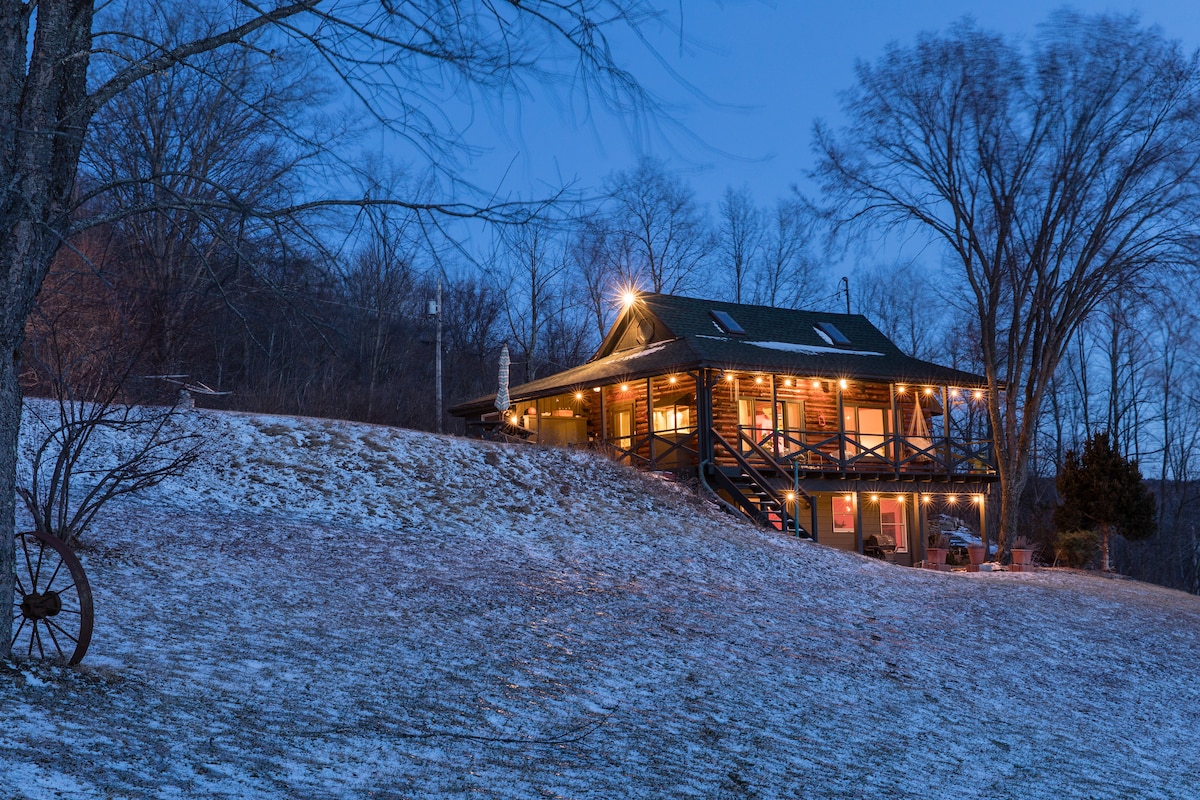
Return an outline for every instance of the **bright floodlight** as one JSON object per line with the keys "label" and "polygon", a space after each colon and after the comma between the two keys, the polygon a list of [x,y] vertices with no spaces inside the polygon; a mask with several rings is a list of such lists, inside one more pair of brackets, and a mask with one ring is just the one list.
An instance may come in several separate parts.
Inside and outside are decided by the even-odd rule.
{"label": "bright floodlight", "polygon": [[637,294],[632,290],[625,290],[622,295],[622,301],[624,306],[628,307],[634,304],[637,300]]}

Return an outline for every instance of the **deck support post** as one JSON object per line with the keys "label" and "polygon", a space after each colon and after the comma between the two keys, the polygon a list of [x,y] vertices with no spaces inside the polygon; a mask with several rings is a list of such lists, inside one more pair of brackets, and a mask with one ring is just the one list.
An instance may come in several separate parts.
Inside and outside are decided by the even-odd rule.
{"label": "deck support post", "polygon": [[952,462],[951,430],[950,423],[951,412],[949,386],[942,386],[943,418],[945,463],[946,469],[946,476],[949,481],[952,478],[954,470]]}
{"label": "deck support post", "polygon": [[[836,383],[837,389],[836,400],[838,420],[837,423],[839,434],[839,452],[840,470],[844,474],[847,468],[847,460],[846,456],[847,450],[846,443],[845,412],[844,408],[843,391],[839,383]],[[861,552],[861,545],[858,550]]]}
{"label": "deck support post", "polygon": [[649,469],[652,471],[657,468],[656,456],[655,435],[653,423],[653,412],[654,408],[652,378],[647,378],[645,382],[646,387],[647,409],[647,431],[649,463]]}
{"label": "deck support post", "polygon": [[855,541],[856,551],[860,554],[864,553],[863,520],[862,504],[861,500],[862,494],[860,491],[855,491],[854,496],[856,520],[855,521]]}
{"label": "deck support post", "polygon": [[813,542],[818,542],[818,515],[817,496],[810,493],[809,498],[812,526],[810,530],[810,536]]}
{"label": "deck support post", "polygon": [[925,513],[922,502],[921,492],[914,493],[914,509],[917,515],[918,539],[919,537],[918,548],[919,561],[926,561],[926,555]]}
{"label": "deck support post", "polygon": [[891,455],[895,468],[895,476],[896,480],[901,480],[901,449],[899,432],[903,430],[897,399],[896,383],[889,383],[892,420],[892,427],[891,438],[892,442]]}
{"label": "deck support post", "polygon": [[702,464],[706,462],[711,463],[714,457],[714,447],[711,433],[714,422],[713,417],[713,394],[715,390],[716,382],[714,370],[703,369],[696,372],[697,434],[698,462]]}

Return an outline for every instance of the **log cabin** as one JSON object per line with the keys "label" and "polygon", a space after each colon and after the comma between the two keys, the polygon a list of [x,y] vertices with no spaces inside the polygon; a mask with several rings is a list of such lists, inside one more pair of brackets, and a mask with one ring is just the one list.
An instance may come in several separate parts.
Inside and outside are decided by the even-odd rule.
{"label": "log cabin", "polygon": [[645,293],[626,302],[595,355],[585,364],[511,388],[498,409],[493,394],[456,405],[449,412],[465,419],[469,435],[602,450],[625,464],[696,480],[729,507],[766,526],[833,546],[909,565],[923,561],[929,515],[935,511],[978,520],[982,529],[986,502],[997,476],[985,404],[986,380],[980,376],[908,356],[863,316],[767,307]]}

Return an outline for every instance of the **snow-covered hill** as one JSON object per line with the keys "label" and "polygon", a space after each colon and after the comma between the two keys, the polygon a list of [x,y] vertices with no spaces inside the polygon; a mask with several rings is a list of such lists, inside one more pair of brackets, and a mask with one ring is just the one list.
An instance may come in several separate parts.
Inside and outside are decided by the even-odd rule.
{"label": "snow-covered hill", "polygon": [[756,530],[714,510],[680,488],[585,453],[497,446],[392,429],[317,420],[196,412],[188,417],[212,442],[205,466],[113,509],[99,520],[83,556],[96,594],[96,634],[81,667],[0,666],[0,797],[495,798],[1179,798],[1200,796],[1200,636],[1200,598],[1132,582],[1066,573],[947,575],[902,568]]}

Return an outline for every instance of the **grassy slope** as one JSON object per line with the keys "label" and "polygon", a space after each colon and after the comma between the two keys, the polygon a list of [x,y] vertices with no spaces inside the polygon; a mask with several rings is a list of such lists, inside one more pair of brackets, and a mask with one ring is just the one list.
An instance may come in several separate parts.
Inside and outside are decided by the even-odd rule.
{"label": "grassy slope", "polygon": [[188,478],[124,505],[100,524],[84,557],[97,595],[98,621],[92,652],[79,670],[21,664],[0,676],[0,796],[6,797],[298,797],[1182,797],[1200,787],[1200,691],[1193,674],[1200,657],[1200,598],[1129,582],[1058,573],[965,577],[907,570],[758,531],[715,511],[678,488],[582,453],[493,446],[388,429],[312,420],[197,414],[215,442],[211,462]]}

